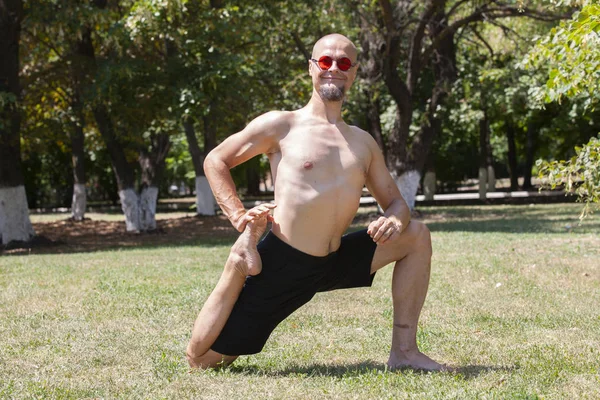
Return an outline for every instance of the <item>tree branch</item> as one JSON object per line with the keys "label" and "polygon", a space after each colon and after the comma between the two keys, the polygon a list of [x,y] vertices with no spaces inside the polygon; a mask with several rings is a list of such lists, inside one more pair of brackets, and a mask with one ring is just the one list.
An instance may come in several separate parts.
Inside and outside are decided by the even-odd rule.
{"label": "tree branch", "polygon": [[511,34],[517,37],[520,41],[524,43],[527,39],[517,33],[516,31],[509,27],[499,22],[494,20],[490,20],[489,23],[500,28],[509,40],[511,40],[519,50],[521,48],[519,42],[513,38],[511,38]]}
{"label": "tree branch", "polygon": [[306,47],[300,38],[297,32],[292,32],[292,37],[296,45],[299,50],[304,56],[306,60],[310,60],[311,59],[311,55],[308,51]]}
{"label": "tree branch", "polygon": [[384,24],[386,28],[388,35],[394,33],[393,12],[392,6],[388,0],[379,0],[379,3],[382,9],[383,15]]}
{"label": "tree branch", "polygon": [[22,27],[22,31],[48,48],[56,54],[59,58],[63,59],[63,54],[57,49],[49,42],[45,41],[39,37],[37,36],[27,29]]}
{"label": "tree branch", "polygon": [[495,55],[493,49],[489,44],[481,35],[474,26],[471,26],[470,28],[471,30],[479,40],[483,43],[490,53],[491,57],[494,57]]}
{"label": "tree branch", "polygon": [[435,38],[430,46],[423,53],[421,59],[422,64],[426,64],[434,50],[437,49],[446,37],[455,33],[459,28],[479,21],[510,17],[526,17],[546,21],[554,21],[569,18],[569,15],[560,15],[540,12],[535,10],[525,8],[521,9],[511,6],[488,8],[488,3],[475,11],[471,14],[463,18],[456,21],[440,32]]}
{"label": "tree branch", "polygon": [[448,23],[452,15],[457,11],[460,6],[469,1],[470,0],[460,0],[452,6],[452,8],[447,12],[445,18]]}
{"label": "tree branch", "polygon": [[443,1],[437,0],[432,0],[424,10],[419,20],[419,23],[412,38],[409,53],[409,58],[407,76],[406,80],[408,89],[411,94],[416,86],[420,71],[421,64],[420,55],[422,48],[422,42],[427,24],[429,23],[432,16],[439,6],[443,5]]}

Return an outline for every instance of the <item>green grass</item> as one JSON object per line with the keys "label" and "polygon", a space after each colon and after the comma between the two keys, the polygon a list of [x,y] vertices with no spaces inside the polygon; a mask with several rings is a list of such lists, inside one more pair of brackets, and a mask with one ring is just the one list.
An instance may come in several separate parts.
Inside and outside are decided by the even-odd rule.
{"label": "green grass", "polygon": [[182,246],[72,254],[0,256],[0,398],[205,398],[366,399],[377,398],[458,399],[471,398],[502,399],[546,399],[600,398],[600,221],[595,217],[577,225],[578,205],[538,206],[442,207],[421,210],[432,231],[434,254],[430,291],[421,318],[418,340],[422,349],[438,360],[457,366],[457,373],[388,372],[385,368],[391,333],[390,267],[378,273],[373,287],[321,294],[278,327],[260,355],[241,357],[230,369],[190,373],[183,356],[194,318],[219,275],[232,240],[211,241],[214,245]]}

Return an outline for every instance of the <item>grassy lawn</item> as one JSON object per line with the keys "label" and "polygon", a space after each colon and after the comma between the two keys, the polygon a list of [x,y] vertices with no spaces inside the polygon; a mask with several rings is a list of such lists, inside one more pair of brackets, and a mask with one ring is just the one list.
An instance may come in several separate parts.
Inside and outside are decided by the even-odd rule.
{"label": "grassy lawn", "polygon": [[527,206],[445,207],[420,209],[433,234],[434,254],[430,291],[423,311],[418,339],[422,350],[438,360],[459,367],[456,373],[387,372],[385,368],[392,328],[390,287],[391,267],[379,272],[372,287],[321,294],[278,327],[260,355],[241,357],[232,367],[222,370],[190,373],[183,355],[194,319],[217,279],[233,239],[212,240],[212,245],[183,246],[175,244],[159,248],[125,249],[88,253],[0,256],[0,398],[196,398],[219,399],[274,398],[315,399],[319,398],[362,399],[411,398],[434,399],[495,398],[600,399],[600,220],[597,215],[578,226],[579,204]]}

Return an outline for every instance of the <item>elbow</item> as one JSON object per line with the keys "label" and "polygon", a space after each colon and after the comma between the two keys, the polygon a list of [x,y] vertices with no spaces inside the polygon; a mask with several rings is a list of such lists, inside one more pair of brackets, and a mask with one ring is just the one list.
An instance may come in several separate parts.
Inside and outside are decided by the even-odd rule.
{"label": "elbow", "polygon": [[204,160],[203,166],[205,171],[208,170],[213,170],[221,165],[226,164],[219,156],[218,152],[217,152],[213,148],[206,156]]}
{"label": "elbow", "polygon": [[214,162],[214,154],[211,150],[205,157],[203,164],[203,168],[205,172],[208,171],[210,171]]}
{"label": "elbow", "polygon": [[222,158],[218,152],[214,149],[207,154],[204,160],[203,164],[203,168],[205,173],[207,177],[213,172],[218,172],[227,171],[231,168],[226,161]]}

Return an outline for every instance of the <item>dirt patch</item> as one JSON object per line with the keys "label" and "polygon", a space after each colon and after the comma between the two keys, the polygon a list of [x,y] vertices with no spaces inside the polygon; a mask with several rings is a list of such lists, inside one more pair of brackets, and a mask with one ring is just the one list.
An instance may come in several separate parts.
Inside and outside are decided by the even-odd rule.
{"label": "dirt patch", "polygon": [[0,250],[0,254],[36,254],[59,253],[88,252],[120,248],[146,247],[197,243],[203,239],[212,238],[229,238],[234,239],[238,234],[224,216],[205,217],[201,216],[186,217],[157,220],[157,230],[149,233],[127,233],[124,221],[113,221],[93,220],[75,221],[68,219],[51,222],[33,223],[34,230],[38,236],[28,243]]}

